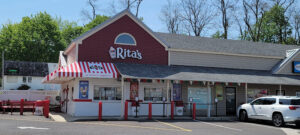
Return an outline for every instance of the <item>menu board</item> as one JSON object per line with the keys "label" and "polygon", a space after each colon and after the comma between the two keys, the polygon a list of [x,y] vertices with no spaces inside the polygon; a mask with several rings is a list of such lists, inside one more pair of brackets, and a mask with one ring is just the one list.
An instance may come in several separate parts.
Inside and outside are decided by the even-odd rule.
{"label": "menu board", "polygon": [[88,99],[89,84],[89,82],[87,81],[80,81],[79,84],[79,99]]}

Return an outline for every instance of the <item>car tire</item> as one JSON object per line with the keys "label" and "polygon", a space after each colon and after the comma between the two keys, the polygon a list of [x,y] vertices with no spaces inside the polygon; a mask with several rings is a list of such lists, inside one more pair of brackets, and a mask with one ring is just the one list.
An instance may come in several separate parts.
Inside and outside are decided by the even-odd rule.
{"label": "car tire", "polygon": [[285,122],[284,124],[284,120],[281,114],[279,113],[275,113],[275,115],[274,113],[272,117],[272,121],[274,125],[274,126],[279,127],[280,127],[284,126]]}
{"label": "car tire", "polygon": [[300,122],[297,122],[295,123],[297,128],[300,128]]}
{"label": "car tire", "polygon": [[239,118],[240,121],[244,122],[248,121],[248,116],[246,111],[245,110],[241,110],[243,111],[240,111]]}

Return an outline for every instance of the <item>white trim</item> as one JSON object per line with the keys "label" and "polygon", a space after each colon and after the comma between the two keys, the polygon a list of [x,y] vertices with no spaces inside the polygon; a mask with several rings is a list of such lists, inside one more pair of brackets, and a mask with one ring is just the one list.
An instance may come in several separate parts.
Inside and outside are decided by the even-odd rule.
{"label": "white trim", "polygon": [[282,59],[285,57],[269,56],[261,56],[257,55],[241,54],[226,53],[220,52],[213,52],[205,51],[193,50],[177,49],[170,48],[167,50],[175,52],[182,52],[197,53],[211,54],[224,55],[237,56],[248,57],[263,58],[278,59]]}
{"label": "white trim", "polygon": [[[118,34],[114,40],[114,44],[120,45],[124,45],[135,46],[137,45],[137,43],[134,36],[129,33],[124,32],[119,34]],[[134,41],[134,44],[120,43],[118,43],[116,42],[117,38],[120,38],[118,37],[122,35],[127,35],[131,37]]]}
{"label": "white trim", "polygon": [[75,49],[76,53],[75,51],[76,55],[75,53],[76,57],[75,55],[75,61],[78,61],[78,49],[79,47],[77,42],[76,44],[76,51]]}
{"label": "white trim", "polygon": [[170,51],[168,51],[168,66],[170,66],[171,65],[170,60]]}

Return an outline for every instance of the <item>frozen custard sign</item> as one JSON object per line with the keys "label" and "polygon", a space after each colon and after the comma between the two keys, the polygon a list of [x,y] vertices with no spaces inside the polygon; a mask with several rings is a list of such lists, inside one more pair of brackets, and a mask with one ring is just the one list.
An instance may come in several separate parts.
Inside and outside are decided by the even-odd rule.
{"label": "frozen custard sign", "polygon": [[142,58],[142,54],[138,51],[140,50],[136,50],[124,49],[120,47],[116,48],[112,47],[110,47],[109,52],[111,58],[114,59],[123,59],[130,58],[137,59],[141,60]]}

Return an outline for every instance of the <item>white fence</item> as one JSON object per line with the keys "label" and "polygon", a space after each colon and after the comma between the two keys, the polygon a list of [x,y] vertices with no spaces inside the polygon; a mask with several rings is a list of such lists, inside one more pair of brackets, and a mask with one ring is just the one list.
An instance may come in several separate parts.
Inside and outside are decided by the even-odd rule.
{"label": "white fence", "polygon": [[56,97],[59,96],[59,90],[0,90],[0,100],[14,100],[27,99],[25,100],[30,101],[43,100],[48,99],[50,100],[50,104],[55,105],[59,105],[59,101],[56,100]]}

